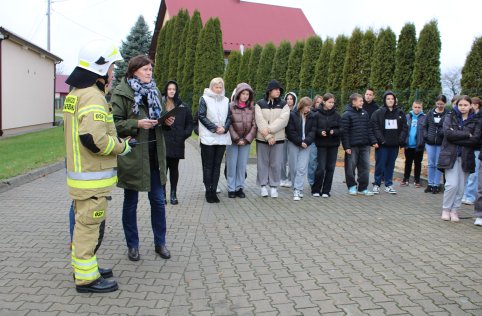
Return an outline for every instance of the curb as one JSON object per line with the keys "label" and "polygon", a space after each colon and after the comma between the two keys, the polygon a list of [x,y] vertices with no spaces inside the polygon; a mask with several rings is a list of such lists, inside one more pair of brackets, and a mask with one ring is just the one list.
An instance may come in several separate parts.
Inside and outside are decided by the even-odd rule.
{"label": "curb", "polygon": [[0,180],[0,193],[2,193],[37,179],[45,176],[49,174],[65,168],[65,163],[63,160],[56,163],[51,164],[37,169],[32,170],[22,175],[15,176],[15,177],[3,180]]}

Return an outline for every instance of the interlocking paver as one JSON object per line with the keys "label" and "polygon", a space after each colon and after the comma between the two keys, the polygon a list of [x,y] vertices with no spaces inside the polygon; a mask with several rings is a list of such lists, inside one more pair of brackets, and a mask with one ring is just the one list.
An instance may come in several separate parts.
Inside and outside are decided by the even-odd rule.
{"label": "interlocking paver", "polygon": [[[280,188],[279,199],[261,198],[255,183],[257,166],[249,165],[245,199],[227,199],[225,178],[221,178],[221,204],[204,203],[202,187],[202,175],[198,145],[188,142],[186,159],[180,162],[181,177],[178,189],[179,206],[167,205],[168,232],[167,243],[173,255],[170,260],[162,260],[154,251],[148,198],[144,192],[140,194],[138,209],[141,261],[135,263],[128,261],[121,221],[123,193],[119,188],[113,191],[105,237],[98,256],[102,266],[112,266],[120,288],[118,292],[100,295],[76,293],[73,287],[69,262],[68,210],[70,202],[65,185],[65,171],[59,171],[22,186],[0,194],[0,253],[0,314],[17,315],[129,314],[152,315],[343,315],[349,314],[384,315],[390,314],[433,315],[482,314],[482,253],[480,249],[481,230],[473,225],[471,219],[464,219],[457,225],[439,220],[442,195],[429,195],[413,187],[399,188],[397,195],[382,194],[373,197],[347,196],[341,167],[336,170],[331,199],[312,198],[306,186],[303,201],[292,202],[290,189]],[[469,218],[473,209],[463,205],[460,216]]]}

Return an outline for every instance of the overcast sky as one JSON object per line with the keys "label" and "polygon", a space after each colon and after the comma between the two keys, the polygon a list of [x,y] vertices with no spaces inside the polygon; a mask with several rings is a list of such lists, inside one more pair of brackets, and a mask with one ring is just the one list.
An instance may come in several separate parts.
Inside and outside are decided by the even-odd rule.
{"label": "overcast sky", "polygon": [[[375,30],[389,26],[398,35],[405,22],[415,23],[418,34],[425,23],[437,18],[442,40],[442,49],[441,58],[442,70],[463,65],[474,39],[482,35],[482,24],[479,19],[482,8],[482,1],[478,0],[441,1],[431,0],[406,0],[397,2],[382,0],[366,0],[362,1],[350,0],[325,1],[321,0],[252,0],[256,2],[296,7],[301,7],[317,34],[324,38],[328,36],[335,37],[340,34],[350,35],[353,29],[358,26],[365,30],[371,27]],[[134,1],[120,0],[52,0],[51,29],[51,52],[62,58],[64,62],[62,67],[64,72],[69,73],[76,66],[78,49],[89,40],[100,38],[107,38],[119,44],[126,37],[139,15],[143,14],[152,31],[160,4],[160,0],[138,0]],[[44,48],[47,48],[47,0],[12,0],[3,2],[0,6],[0,25]],[[273,21],[273,23],[283,23],[288,21]]]}

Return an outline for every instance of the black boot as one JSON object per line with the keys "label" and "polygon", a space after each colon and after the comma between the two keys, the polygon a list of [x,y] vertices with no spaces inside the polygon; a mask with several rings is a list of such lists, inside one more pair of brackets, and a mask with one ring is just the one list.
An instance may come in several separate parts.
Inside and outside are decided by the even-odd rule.
{"label": "black boot", "polygon": [[217,188],[217,184],[216,186],[212,186],[211,188],[212,194],[212,198],[214,203],[219,203],[220,201],[218,197],[216,192]]}
{"label": "black boot", "polygon": [[426,193],[432,193],[433,191],[433,186],[428,185],[424,191]]}
{"label": "black boot", "polygon": [[76,288],[77,292],[82,293],[103,293],[112,292],[118,290],[118,286],[116,281],[112,280],[107,280],[102,277],[99,278],[90,284],[84,285],[76,285]]}
{"label": "black boot", "polygon": [[176,189],[172,189],[171,187],[170,197],[170,201],[172,205],[176,205],[178,204],[178,200],[176,194]]}
{"label": "black boot", "polygon": [[205,195],[206,201],[209,203],[214,203],[212,191],[211,186],[206,186],[206,190]]}

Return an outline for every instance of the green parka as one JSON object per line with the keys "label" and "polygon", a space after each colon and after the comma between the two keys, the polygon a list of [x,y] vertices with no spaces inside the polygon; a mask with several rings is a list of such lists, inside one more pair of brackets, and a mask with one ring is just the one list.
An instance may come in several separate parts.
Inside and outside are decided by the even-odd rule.
{"label": "green parka", "polygon": [[[148,110],[147,105],[139,106],[139,116],[133,113],[132,108],[134,101],[134,92],[123,77],[123,79],[112,92],[111,102],[113,110],[113,116],[118,135],[123,138],[130,136],[136,139],[139,143],[148,141],[149,134],[149,130],[138,128],[138,120],[148,117]],[[149,143],[136,145],[129,154],[122,156],[118,156],[118,181],[117,186],[122,188],[139,191],[150,191],[150,173],[149,150]],[[166,171],[165,144],[162,126],[158,125],[155,128],[156,135],[157,153],[160,172],[160,179],[163,186],[166,182]],[[164,114],[166,110],[164,105],[162,109]]]}

